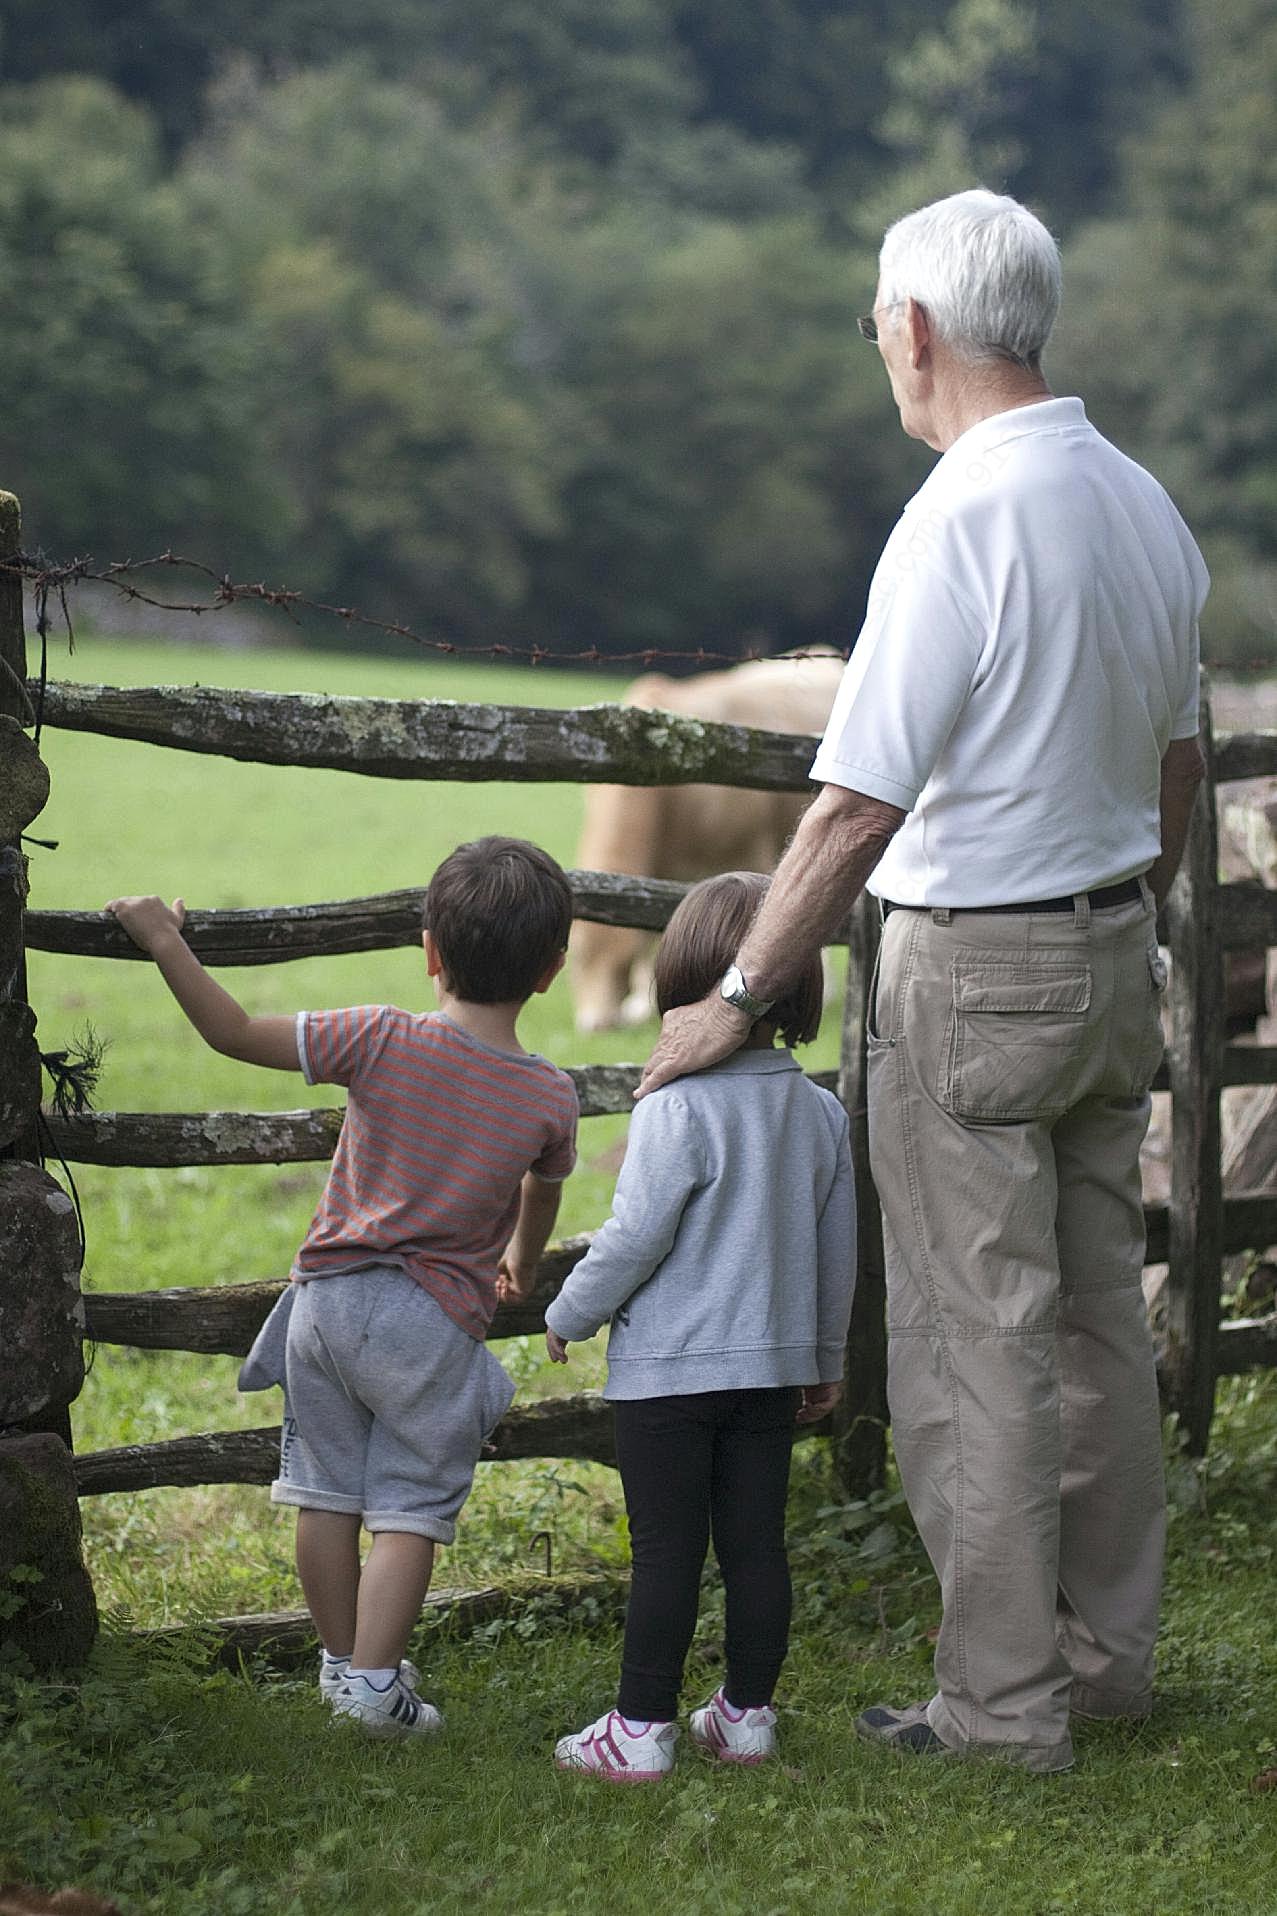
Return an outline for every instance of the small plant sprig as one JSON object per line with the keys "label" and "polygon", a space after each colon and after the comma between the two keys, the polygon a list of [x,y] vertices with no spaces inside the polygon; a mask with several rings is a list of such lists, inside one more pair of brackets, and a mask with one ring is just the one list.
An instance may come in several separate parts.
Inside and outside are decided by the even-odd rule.
{"label": "small plant sprig", "polygon": [[83,1116],[91,1111],[108,1045],[89,1024],[74,1035],[70,1045],[64,1049],[41,1053],[41,1062],[53,1085],[51,1104],[54,1112],[61,1119]]}

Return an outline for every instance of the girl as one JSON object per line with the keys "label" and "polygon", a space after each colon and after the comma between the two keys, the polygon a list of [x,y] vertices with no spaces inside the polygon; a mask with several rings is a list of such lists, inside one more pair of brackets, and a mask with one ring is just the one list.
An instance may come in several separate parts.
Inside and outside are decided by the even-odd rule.
{"label": "girl", "polygon": [[[726,1587],[726,1681],[689,1720],[692,1742],[720,1761],[754,1764],[776,1752],[773,1692],[786,1652],[791,1600],[784,1517],[794,1423],[823,1417],[839,1398],[855,1270],[854,1205],[847,1118],[838,1100],[806,1079],[789,1050],[772,1048],[777,1031],[786,1045],[812,1040],[821,1019],[822,975],[818,956],[755,1027],[745,1048],[710,1068],[661,1088],[637,1104],[610,1217],[546,1314],[549,1356],[564,1363],[568,1342],[589,1338],[611,1317],[606,1395],[615,1404],[615,1439],[631,1534],[633,1571],[616,1708],[556,1745],[557,1764],[619,1781],[655,1781],[673,1768],[678,1693],[696,1622],[700,1578],[710,1534]],[[768,888],[765,876],[736,872],[707,880],[688,893],[670,920],[656,961],[655,990],[660,1012],[704,998],[728,968]]]}

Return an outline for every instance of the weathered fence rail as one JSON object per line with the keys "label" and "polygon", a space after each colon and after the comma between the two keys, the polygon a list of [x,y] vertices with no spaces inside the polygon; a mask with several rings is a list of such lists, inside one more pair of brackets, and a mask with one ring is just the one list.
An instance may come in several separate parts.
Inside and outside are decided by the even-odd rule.
{"label": "weathered fence rail", "polygon": [[[261,1114],[242,1112],[162,1113],[99,1112],[77,1117],[45,1116],[49,1139],[65,1161],[120,1167],[174,1168],[178,1167],[316,1162],[332,1156],[344,1116],[341,1107]],[[582,1118],[622,1114],[630,1111],[641,1068],[635,1065],[577,1067],[568,1071],[576,1084]],[[814,1081],[831,1089],[836,1088],[837,1072],[810,1073]]]}
{"label": "weathered fence rail", "polygon": [[[187,1286],[140,1292],[87,1292],[84,1299],[87,1335],[96,1342],[206,1354],[244,1355],[287,1281],[280,1279],[207,1286]],[[587,1234],[553,1245],[540,1263],[534,1288],[527,1301],[498,1308],[489,1335],[495,1339],[537,1333],[544,1329],[544,1314],[574,1264],[584,1255],[591,1237]],[[1230,1196],[1224,1203],[1220,1242],[1225,1255],[1277,1240],[1277,1193]],[[1165,1262],[1169,1244],[1169,1206],[1149,1203],[1144,1210],[1150,1264]]]}
{"label": "weathered fence rail", "polygon": [[[253,910],[189,911],[183,928],[188,942],[206,966],[253,966],[305,958],[409,947],[420,944],[425,891],[414,889],[334,902]],[[688,887],[673,881],[621,877],[611,873],[568,871],[576,918],[619,927],[659,931]],[[150,962],[113,917],[102,912],[32,911],[26,914],[26,948],[76,956]]]}
{"label": "weathered fence rail", "polygon": [[[43,721],[59,727],[259,763],[338,769],[375,777],[423,780],[660,784],[708,781],[723,785],[780,791],[807,790],[811,742],[793,734],[773,733],[635,707],[604,705],[564,710],[465,704],[448,701],[408,701],[173,687],[125,688],[54,683],[44,691]],[[28,696],[40,696],[33,681]]]}
{"label": "weathered fence rail", "polygon": [[[254,910],[188,912],[185,925],[187,940],[206,966],[261,965],[309,957],[405,947],[420,943],[424,890],[409,890],[344,901]],[[573,892],[574,917],[614,926],[659,931],[688,887],[675,882],[575,870],[566,874]],[[77,956],[149,962],[114,919],[102,912],[32,911],[26,914],[26,948]],[[1277,944],[1277,893],[1250,879],[1217,886],[1217,940],[1222,951],[1250,951]]]}
{"label": "weathered fence rail", "polygon": [[[243,1431],[207,1433],[79,1455],[74,1461],[80,1495],[161,1487],[190,1487],[223,1482],[270,1483],[278,1473],[280,1428],[276,1426]],[[615,1457],[610,1410],[598,1393],[587,1392],[553,1398],[511,1410],[496,1428],[484,1450],[484,1459],[491,1462],[548,1457],[612,1463]]]}

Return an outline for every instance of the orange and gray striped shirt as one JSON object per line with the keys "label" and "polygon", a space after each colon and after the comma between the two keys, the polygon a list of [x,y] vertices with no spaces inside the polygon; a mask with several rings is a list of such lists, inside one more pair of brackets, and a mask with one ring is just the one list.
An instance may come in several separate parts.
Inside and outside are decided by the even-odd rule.
{"label": "orange and gray striped shirt", "polygon": [[291,1271],[296,1282],[387,1264],[398,1266],[430,1293],[461,1329],[482,1340],[495,1311],[497,1267],[518,1218],[521,1179],[530,1170],[550,1183],[563,1180],[573,1168],[578,1107],[572,1079],[542,1056],[498,1051],[462,1030],[442,1013],[413,1014],[392,1006],[298,1014],[298,1057],[307,1082],[346,1085],[350,1097],[326,1188]]}

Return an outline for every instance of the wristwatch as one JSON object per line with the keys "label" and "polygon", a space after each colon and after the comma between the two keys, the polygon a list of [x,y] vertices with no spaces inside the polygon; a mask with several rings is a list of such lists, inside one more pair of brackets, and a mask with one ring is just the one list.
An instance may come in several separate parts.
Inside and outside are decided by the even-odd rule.
{"label": "wristwatch", "polygon": [[744,1011],[755,1021],[764,1017],[771,1008],[774,1001],[761,999],[750,992],[739,966],[733,963],[729,966],[720,983],[720,994],[724,1001]]}

